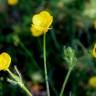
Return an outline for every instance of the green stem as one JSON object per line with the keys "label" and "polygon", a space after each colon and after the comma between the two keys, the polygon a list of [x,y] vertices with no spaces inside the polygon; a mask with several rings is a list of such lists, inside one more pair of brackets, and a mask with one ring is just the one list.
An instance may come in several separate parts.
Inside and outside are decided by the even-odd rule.
{"label": "green stem", "polygon": [[44,33],[43,44],[43,50],[44,62],[44,68],[45,78],[46,84],[47,96],[50,96],[50,93],[48,80],[47,68],[46,61],[46,33]]}
{"label": "green stem", "polygon": [[27,96],[32,96],[32,95],[28,89],[24,86],[23,82],[19,81],[18,80],[14,74],[8,69],[7,70],[7,71],[10,75],[16,82],[17,84],[18,82],[18,85],[29,95]]}
{"label": "green stem", "polygon": [[25,86],[23,86],[25,85],[20,82],[18,82],[18,84],[29,96],[33,96],[32,95],[29,91]]}
{"label": "green stem", "polygon": [[69,69],[64,81],[61,89],[60,96],[63,96],[64,91],[67,83],[72,70],[72,68]]}
{"label": "green stem", "polygon": [[7,70],[7,71],[14,80],[16,80],[16,79],[13,73],[8,69]]}

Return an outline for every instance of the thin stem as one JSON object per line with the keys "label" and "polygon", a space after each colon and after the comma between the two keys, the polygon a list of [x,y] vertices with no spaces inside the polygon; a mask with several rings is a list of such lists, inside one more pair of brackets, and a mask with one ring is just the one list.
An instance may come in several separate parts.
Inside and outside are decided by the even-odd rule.
{"label": "thin stem", "polygon": [[32,95],[29,91],[25,86],[23,86],[25,85],[20,82],[18,82],[18,85],[29,95],[27,96],[32,96]]}
{"label": "thin stem", "polygon": [[44,68],[45,78],[46,84],[47,96],[50,96],[50,93],[48,80],[47,68],[46,61],[46,33],[44,33],[43,44],[43,50],[44,62]]}
{"label": "thin stem", "polygon": [[32,95],[28,89],[24,86],[23,82],[19,81],[18,80],[14,74],[8,69],[7,70],[7,71],[11,76],[17,83],[29,96],[33,96]]}
{"label": "thin stem", "polygon": [[69,69],[64,81],[61,89],[60,96],[63,96],[64,91],[67,83],[72,70],[72,68]]}
{"label": "thin stem", "polygon": [[16,79],[13,73],[8,69],[7,70],[7,71],[14,80],[16,80]]}

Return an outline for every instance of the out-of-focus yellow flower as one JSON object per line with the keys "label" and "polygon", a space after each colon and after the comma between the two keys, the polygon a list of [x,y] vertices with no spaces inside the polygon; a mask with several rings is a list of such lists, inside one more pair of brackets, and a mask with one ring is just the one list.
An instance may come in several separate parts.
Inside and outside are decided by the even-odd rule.
{"label": "out-of-focus yellow flower", "polygon": [[0,72],[1,70],[6,71],[9,67],[11,62],[11,58],[9,54],[5,52],[4,52],[0,54]]}
{"label": "out-of-focus yellow flower", "polygon": [[96,19],[93,23],[93,26],[95,30],[96,28]]}
{"label": "out-of-focus yellow flower", "polygon": [[12,5],[12,6],[17,4],[18,2],[18,0],[7,0],[8,5]]}
{"label": "out-of-focus yellow flower", "polygon": [[92,56],[96,58],[96,44],[95,44],[92,52]]}
{"label": "out-of-focus yellow flower", "polygon": [[89,82],[88,83],[90,87],[96,88],[96,76],[92,76],[89,80]]}
{"label": "out-of-focus yellow flower", "polygon": [[32,22],[31,31],[33,36],[37,37],[49,31],[47,30],[51,28],[49,28],[52,23],[53,19],[53,15],[52,17],[48,11],[41,11],[40,13],[36,14],[32,17]]}

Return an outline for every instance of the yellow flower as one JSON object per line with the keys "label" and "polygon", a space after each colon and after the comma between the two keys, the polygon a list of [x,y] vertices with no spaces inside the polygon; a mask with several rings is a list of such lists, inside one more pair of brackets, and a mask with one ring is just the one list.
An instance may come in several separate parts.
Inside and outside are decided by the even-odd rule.
{"label": "yellow flower", "polygon": [[48,11],[41,11],[40,13],[36,14],[32,17],[32,22],[31,31],[33,36],[37,37],[49,31],[47,30],[51,28],[49,28],[52,23],[53,19],[53,15],[52,17]]}
{"label": "yellow flower", "polygon": [[7,0],[8,5],[16,5],[18,2],[18,0]]}
{"label": "yellow flower", "polygon": [[6,71],[9,67],[11,62],[11,58],[10,55],[5,52],[4,51],[1,55],[0,53],[0,72],[1,70]]}
{"label": "yellow flower", "polygon": [[95,44],[92,52],[92,56],[96,58],[96,44]]}
{"label": "yellow flower", "polygon": [[96,28],[96,19],[93,23],[93,26],[95,30]]}
{"label": "yellow flower", "polygon": [[88,83],[90,87],[96,88],[96,76],[94,76],[90,78]]}

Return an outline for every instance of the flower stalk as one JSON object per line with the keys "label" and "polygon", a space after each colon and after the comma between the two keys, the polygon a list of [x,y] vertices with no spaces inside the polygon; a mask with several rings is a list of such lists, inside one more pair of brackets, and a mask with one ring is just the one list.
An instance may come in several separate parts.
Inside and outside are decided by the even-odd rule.
{"label": "flower stalk", "polygon": [[44,33],[43,40],[43,54],[44,58],[43,56],[44,60],[44,68],[45,78],[46,84],[47,96],[50,96],[50,92],[49,88],[48,77],[47,69],[46,58],[46,33]]}
{"label": "flower stalk", "polygon": [[[32,96],[32,94],[30,92],[25,86],[22,81],[21,76],[19,74],[20,77],[19,77],[11,72],[8,68],[7,71],[14,80],[14,82],[20,86],[28,95],[28,96]],[[12,81],[13,81],[13,80],[12,79]]]}
{"label": "flower stalk", "polygon": [[68,71],[62,86],[61,88],[60,95],[58,96],[63,96],[65,89],[67,83],[71,73],[73,69],[77,62],[77,59],[75,55],[75,51],[70,47],[66,48],[65,46],[64,48],[64,55],[65,55],[64,59],[68,64]]}
{"label": "flower stalk", "polygon": [[64,96],[63,95],[65,88],[66,85],[70,76],[72,69],[71,67],[68,71],[64,81],[61,89],[60,96]]}

